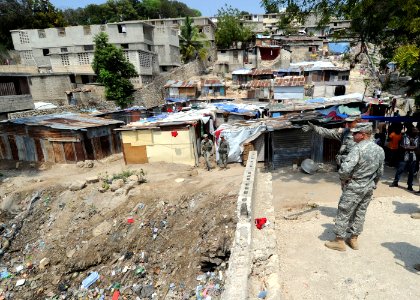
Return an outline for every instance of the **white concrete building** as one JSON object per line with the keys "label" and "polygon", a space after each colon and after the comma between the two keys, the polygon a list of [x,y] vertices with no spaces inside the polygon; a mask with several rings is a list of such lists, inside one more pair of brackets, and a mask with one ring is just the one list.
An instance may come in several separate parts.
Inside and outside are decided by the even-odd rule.
{"label": "white concrete building", "polygon": [[[151,81],[155,75],[159,74],[160,68],[164,69],[179,66],[179,42],[176,32],[169,30],[155,30],[155,26],[139,21],[128,21],[101,25],[74,26],[59,28],[16,30],[11,31],[14,46],[21,56],[22,64],[36,66],[40,73],[69,73],[75,75],[75,83],[90,83],[94,74],[91,66],[94,56],[94,36],[101,32],[106,32],[109,37],[109,42],[123,49],[126,57],[135,67],[140,77],[131,79],[136,87]],[[162,41],[165,41],[164,47],[161,47]]]}

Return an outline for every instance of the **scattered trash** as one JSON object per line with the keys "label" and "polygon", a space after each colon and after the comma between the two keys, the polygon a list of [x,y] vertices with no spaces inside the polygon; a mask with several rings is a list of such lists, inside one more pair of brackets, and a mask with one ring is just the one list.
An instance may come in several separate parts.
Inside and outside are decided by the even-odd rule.
{"label": "scattered trash", "polygon": [[87,278],[82,281],[82,288],[87,289],[99,279],[99,277],[100,277],[98,272],[92,272]]}
{"label": "scattered trash", "polygon": [[39,265],[39,269],[42,270],[44,270],[45,269],[48,264],[49,266],[50,260],[49,258],[44,258],[40,261]]}
{"label": "scattered trash", "polygon": [[0,273],[0,279],[4,279],[12,277],[11,276],[11,274],[6,270],[1,272]]}
{"label": "scattered trash", "polygon": [[128,217],[127,222],[130,224],[134,223],[134,218],[132,217]]}
{"label": "scattered trash", "polygon": [[260,230],[265,227],[265,225],[267,222],[267,218],[256,218],[255,220],[255,224],[258,229]]}
{"label": "scattered trash", "polygon": [[127,260],[131,259],[133,257],[134,253],[130,251],[127,251],[124,256],[124,259]]}
{"label": "scattered trash", "polygon": [[118,300],[120,295],[120,292],[117,290],[118,291],[114,291],[112,298],[112,300]]}
{"label": "scattered trash", "polygon": [[68,282],[67,281],[65,282],[59,283],[58,288],[59,291],[62,292],[66,292],[70,286]]}
{"label": "scattered trash", "polygon": [[260,291],[258,295],[258,298],[261,299],[265,299],[267,295],[267,291]]}
{"label": "scattered trash", "polygon": [[16,282],[16,286],[21,286],[25,284],[26,280],[27,279],[20,279]]}
{"label": "scattered trash", "polygon": [[153,227],[153,235],[152,236],[154,241],[157,237],[159,229],[155,227],[154,229]]}
{"label": "scattered trash", "polygon": [[175,289],[176,285],[173,283],[172,282],[169,286],[170,289],[173,290]]}
{"label": "scattered trash", "polygon": [[213,298],[211,297],[216,297],[221,295],[223,281],[219,281],[220,275],[220,273],[218,277],[215,272],[206,272],[208,273],[197,276],[197,280],[200,281],[200,284],[196,286],[195,292],[196,298],[198,300],[210,300]]}
{"label": "scattered trash", "polygon": [[24,266],[22,265],[20,265],[16,267],[16,272],[18,273],[24,269]]}
{"label": "scattered trash", "polygon": [[319,167],[313,160],[309,159],[305,159],[301,164],[301,169],[306,173],[311,175],[315,173],[319,168]]}
{"label": "scattered trash", "polygon": [[179,178],[175,179],[176,184],[177,183],[181,183],[185,181],[185,179],[183,178]]}
{"label": "scattered trash", "polygon": [[140,277],[144,277],[146,273],[146,269],[145,271],[144,267],[140,267],[135,270],[135,274]]}

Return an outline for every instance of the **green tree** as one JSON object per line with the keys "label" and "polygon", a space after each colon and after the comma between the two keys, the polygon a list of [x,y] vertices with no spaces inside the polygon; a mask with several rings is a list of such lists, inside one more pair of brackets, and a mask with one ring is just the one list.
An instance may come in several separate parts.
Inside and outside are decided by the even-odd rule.
{"label": "green tree", "polygon": [[132,94],[134,93],[133,86],[129,79],[138,75],[133,65],[125,59],[122,49],[118,48],[108,42],[108,37],[106,33],[102,32],[94,37],[95,45],[95,49],[94,58],[92,66],[94,71],[97,76],[97,81],[105,85],[105,94],[107,99],[115,101],[120,106],[124,108],[128,106],[133,100]]}
{"label": "green tree", "polygon": [[12,49],[13,45],[11,37],[10,30],[23,29],[45,28],[54,27],[59,27],[67,25],[61,11],[56,9],[48,0],[0,0],[0,42],[6,49]]}
{"label": "green tree", "polygon": [[218,48],[225,49],[231,47],[233,44],[236,48],[239,42],[245,43],[249,41],[252,37],[252,33],[250,28],[244,27],[240,20],[240,11],[229,6],[225,6],[224,8],[219,9],[217,15],[218,21],[215,36],[216,43]]}
{"label": "green tree", "polygon": [[200,34],[196,26],[193,25],[193,20],[187,16],[184,24],[181,28],[181,32],[179,36],[180,44],[180,51],[182,58],[183,62],[185,63],[189,62],[193,60],[198,56],[201,60],[205,59],[207,55],[207,51],[205,47],[206,46],[204,42],[205,37],[204,32]]}
{"label": "green tree", "polygon": [[265,13],[278,13],[279,11],[277,1],[263,0],[260,1],[260,6],[265,9]]}

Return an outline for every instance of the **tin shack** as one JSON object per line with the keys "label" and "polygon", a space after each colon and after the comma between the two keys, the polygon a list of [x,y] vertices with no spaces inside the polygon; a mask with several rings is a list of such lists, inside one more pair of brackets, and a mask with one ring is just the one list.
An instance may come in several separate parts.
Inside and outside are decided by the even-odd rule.
{"label": "tin shack", "polygon": [[78,161],[102,159],[112,154],[121,152],[119,133],[113,130],[119,127],[124,123],[121,121],[113,120],[72,113],[66,113],[62,114],[55,114],[8,120],[0,123],[0,159],[39,162],[70,163],[74,163]]}

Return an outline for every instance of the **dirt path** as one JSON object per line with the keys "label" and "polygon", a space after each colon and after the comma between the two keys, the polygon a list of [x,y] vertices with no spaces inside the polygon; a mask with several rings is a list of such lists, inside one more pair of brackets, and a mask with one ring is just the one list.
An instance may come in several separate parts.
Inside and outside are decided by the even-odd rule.
{"label": "dirt path", "polygon": [[[367,214],[364,233],[360,238],[361,249],[357,251],[348,248],[346,252],[333,251],[326,248],[324,242],[334,237],[332,230],[340,191],[337,173],[321,173],[311,176],[288,169],[273,173],[273,191],[277,222],[277,235],[281,274],[282,299],[415,299],[420,295],[419,274],[412,266],[420,261],[420,221],[411,218],[409,214],[419,209],[420,197],[401,188],[388,188],[393,175],[393,169],[387,169],[384,177],[374,194],[374,199],[370,205]],[[405,187],[404,177],[400,183]]]}

